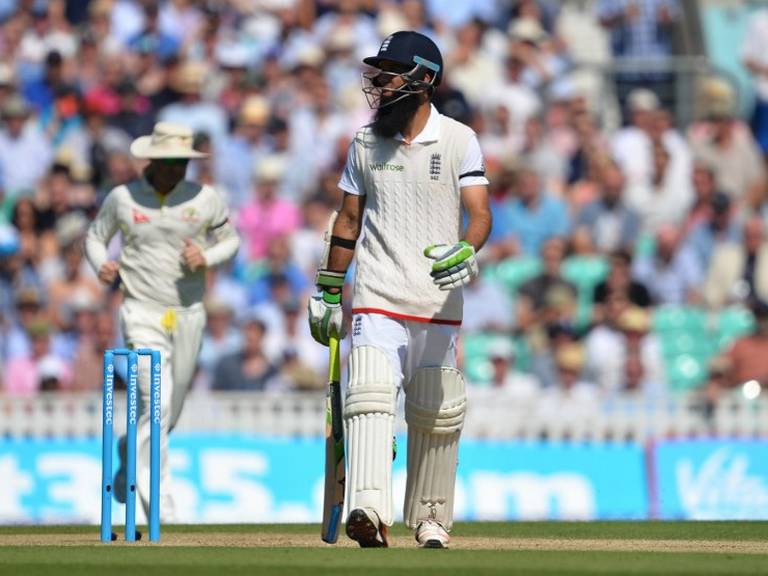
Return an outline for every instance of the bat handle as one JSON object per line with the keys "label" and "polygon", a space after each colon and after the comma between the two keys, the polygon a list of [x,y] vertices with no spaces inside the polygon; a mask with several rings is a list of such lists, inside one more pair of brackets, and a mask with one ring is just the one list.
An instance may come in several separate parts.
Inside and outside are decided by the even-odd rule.
{"label": "bat handle", "polygon": [[331,336],[329,340],[329,380],[338,382],[340,379],[340,342],[338,338],[339,337]]}

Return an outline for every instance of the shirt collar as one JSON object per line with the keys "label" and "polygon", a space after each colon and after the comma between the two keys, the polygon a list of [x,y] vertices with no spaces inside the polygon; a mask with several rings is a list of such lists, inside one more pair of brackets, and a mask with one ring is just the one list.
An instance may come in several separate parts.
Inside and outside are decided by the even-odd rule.
{"label": "shirt collar", "polygon": [[[440,115],[433,104],[430,104],[430,114],[426,124],[422,130],[409,144],[422,144],[439,141],[440,133]],[[397,133],[394,138],[405,143],[405,140],[401,133]]]}
{"label": "shirt collar", "polygon": [[170,192],[164,195],[156,191],[143,174],[139,178],[144,193],[157,198],[162,206],[168,198],[179,191],[185,184],[186,180],[182,179]]}

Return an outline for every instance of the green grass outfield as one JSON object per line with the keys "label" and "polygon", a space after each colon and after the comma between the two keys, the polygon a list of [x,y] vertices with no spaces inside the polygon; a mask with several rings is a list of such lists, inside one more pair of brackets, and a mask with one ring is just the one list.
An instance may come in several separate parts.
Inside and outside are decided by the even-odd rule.
{"label": "green grass outfield", "polygon": [[116,542],[102,545],[98,540],[98,527],[0,527],[0,573],[20,576],[89,574],[104,576],[129,573],[138,576],[177,574],[185,576],[214,574],[218,576],[296,574],[422,575],[485,574],[694,574],[768,574],[768,522],[627,522],[543,523],[463,523],[455,525],[452,550],[416,550],[410,535],[402,526],[393,529],[393,548],[370,550],[355,549],[342,535],[337,546],[321,544],[317,525],[287,525],[165,526],[160,544]]}

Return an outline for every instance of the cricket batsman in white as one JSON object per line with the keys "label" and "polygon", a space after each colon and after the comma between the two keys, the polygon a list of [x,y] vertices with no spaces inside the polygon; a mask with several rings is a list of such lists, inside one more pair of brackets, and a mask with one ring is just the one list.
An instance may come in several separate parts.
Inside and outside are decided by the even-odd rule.
{"label": "cricket batsman in white", "polygon": [[[184,180],[188,161],[206,155],[193,149],[193,133],[188,127],[162,122],[155,125],[152,135],[140,137],[133,142],[130,149],[133,157],[149,160],[141,178],[131,183],[114,188],[107,196],[89,229],[86,240],[87,258],[103,283],[110,284],[119,280],[123,295],[119,316],[125,343],[132,348],[152,348],[160,351],[162,360],[161,477],[160,513],[162,522],[176,522],[173,496],[169,480],[168,435],[178,420],[195,370],[206,318],[203,303],[206,269],[222,264],[234,256],[239,246],[239,237],[229,219],[228,208],[223,197],[212,187]],[[140,412],[137,443],[137,488],[145,513],[149,510],[150,394],[148,367],[140,362]],[[118,229],[122,232],[122,250],[118,261],[108,260],[107,246]],[[116,499],[125,502],[124,457],[114,482]]]}
{"label": "cricket batsman in white", "polygon": [[[422,548],[448,548],[452,523],[458,444],[466,409],[465,380],[456,367],[456,341],[463,309],[462,287],[478,274],[476,255],[490,233],[491,217],[482,155],[475,133],[468,127],[439,113],[430,100],[443,75],[443,61],[438,47],[423,34],[401,30],[384,39],[377,55],[363,61],[374,69],[363,75],[364,92],[375,113],[372,123],[358,130],[349,148],[347,161],[339,186],[344,193],[341,208],[329,226],[327,250],[315,281],[321,292],[309,301],[309,320],[314,339],[326,345],[331,335],[344,337],[341,301],[346,270],[355,254],[357,265],[352,301],[352,347],[344,413],[348,452],[346,533],[362,547],[387,547],[387,532],[394,519],[391,482],[393,425],[398,388],[405,391],[405,416],[408,427],[407,473],[404,518]],[[468,218],[465,231],[462,226],[462,207]]]}

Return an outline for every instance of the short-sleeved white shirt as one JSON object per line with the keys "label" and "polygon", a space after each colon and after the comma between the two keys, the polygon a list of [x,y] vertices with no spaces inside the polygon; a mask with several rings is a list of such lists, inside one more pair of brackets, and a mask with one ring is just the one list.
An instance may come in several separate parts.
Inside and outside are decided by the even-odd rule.
{"label": "short-sleeved white shirt", "polygon": [[225,200],[214,188],[184,180],[166,197],[158,195],[144,178],[118,187],[108,194],[95,220],[91,223],[86,240],[86,253],[93,268],[98,271],[107,258],[105,247],[118,230],[122,232],[123,244],[120,259],[120,275],[123,289],[127,296],[138,300],[154,302],[167,306],[189,306],[202,300],[205,287],[205,268],[190,270],[183,262],[182,253],[187,239],[204,248],[203,253],[209,265],[217,265],[216,258],[210,257],[209,233],[224,230],[237,237],[229,220],[229,212]]}
{"label": "short-sleeved white shirt", "polygon": [[[459,180],[459,186],[463,187],[479,185],[488,185],[489,182],[485,176],[484,158],[477,137],[473,134],[467,145],[460,171]],[[362,176],[358,173],[355,147],[350,145],[346,164],[338,185],[341,190],[356,195],[364,195],[365,191],[362,185]],[[432,104],[430,115],[424,128],[418,136],[413,140],[412,144],[434,141],[439,138],[440,126],[440,114]],[[398,132],[395,139],[405,142],[405,138]]]}
{"label": "short-sleeved white shirt", "polygon": [[370,125],[359,130],[351,143],[346,168],[338,186],[345,192],[366,197],[363,226],[356,250],[356,271],[352,307],[353,313],[377,313],[404,320],[454,325],[461,324],[463,302],[461,290],[440,291],[430,276],[432,261],[424,255],[425,247],[436,244],[453,244],[460,241],[463,223],[460,189],[469,186],[484,186],[488,184],[484,171],[482,155],[474,132],[467,126],[439,113],[433,106],[427,122],[419,135],[409,142],[401,138],[383,138],[374,134]]}

